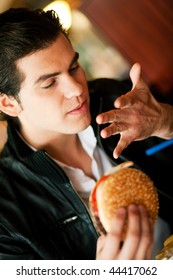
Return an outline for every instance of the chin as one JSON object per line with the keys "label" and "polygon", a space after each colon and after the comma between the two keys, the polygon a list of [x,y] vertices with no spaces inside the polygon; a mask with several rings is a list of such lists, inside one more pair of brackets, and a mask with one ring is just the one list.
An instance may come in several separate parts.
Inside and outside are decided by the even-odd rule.
{"label": "chin", "polygon": [[83,130],[88,127],[91,123],[91,118],[90,114],[85,115],[84,117],[80,117],[76,122],[75,124],[80,127],[80,130]]}
{"label": "chin", "polygon": [[77,133],[78,133],[86,129],[91,123],[91,121],[87,121],[78,126],[78,129]]}

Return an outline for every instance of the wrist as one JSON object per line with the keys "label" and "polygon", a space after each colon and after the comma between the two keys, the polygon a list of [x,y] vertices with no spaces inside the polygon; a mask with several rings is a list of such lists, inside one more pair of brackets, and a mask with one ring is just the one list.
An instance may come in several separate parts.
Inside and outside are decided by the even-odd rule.
{"label": "wrist", "polygon": [[173,138],[173,106],[172,106],[169,104],[160,103],[160,118],[159,116],[160,121],[158,121],[159,126],[158,127],[157,132],[156,130],[155,136],[157,136],[161,138],[168,139]]}

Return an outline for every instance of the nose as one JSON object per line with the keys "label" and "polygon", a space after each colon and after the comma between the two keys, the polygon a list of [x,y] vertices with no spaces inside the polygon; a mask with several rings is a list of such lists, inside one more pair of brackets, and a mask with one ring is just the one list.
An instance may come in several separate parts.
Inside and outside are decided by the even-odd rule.
{"label": "nose", "polygon": [[65,98],[70,99],[74,97],[80,96],[82,93],[82,87],[81,83],[80,83],[72,77],[69,74],[68,77],[64,78],[63,84],[63,88],[62,91],[64,95]]}

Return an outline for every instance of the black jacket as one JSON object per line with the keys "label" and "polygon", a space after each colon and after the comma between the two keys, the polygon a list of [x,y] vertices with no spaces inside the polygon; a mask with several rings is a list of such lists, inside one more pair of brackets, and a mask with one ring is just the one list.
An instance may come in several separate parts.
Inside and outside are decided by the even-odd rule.
{"label": "black jacket", "polygon": [[[60,167],[42,150],[35,152],[28,147],[21,139],[18,134],[13,123],[9,121],[8,128],[8,140],[1,154],[0,163],[0,259],[95,259],[96,243],[98,237],[90,217],[88,211],[71,184],[68,178]],[[160,153],[160,159],[154,157],[149,159],[144,154],[145,148],[155,143],[163,140],[159,139],[152,139],[152,140],[137,142],[129,147],[115,163],[116,164],[126,160],[134,160],[138,167],[142,169],[152,177],[156,181],[156,185],[166,193],[167,197],[159,192],[162,208],[167,207],[166,212],[163,211],[163,218],[168,218],[169,214],[168,211],[173,209],[172,194],[172,190],[167,192],[165,186],[172,178],[171,174],[165,166],[172,168],[172,157],[170,161],[170,150],[168,155],[164,152]],[[117,96],[128,91],[131,85],[125,82],[120,82],[108,79],[100,79],[89,82],[89,87],[91,99],[91,103],[92,125],[99,144],[113,161],[112,154],[114,148],[117,140],[117,136],[112,137],[102,140],[99,135],[100,127],[95,123],[95,118],[99,113],[113,108],[113,102]]]}

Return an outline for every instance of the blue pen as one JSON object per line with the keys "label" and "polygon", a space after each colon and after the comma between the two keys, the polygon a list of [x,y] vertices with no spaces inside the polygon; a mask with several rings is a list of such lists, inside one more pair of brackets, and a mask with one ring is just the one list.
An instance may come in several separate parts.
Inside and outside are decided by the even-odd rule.
{"label": "blue pen", "polygon": [[155,153],[156,153],[161,150],[171,145],[173,145],[173,139],[168,139],[170,140],[167,140],[161,143],[150,148],[145,151],[146,155],[149,156],[154,154]]}

